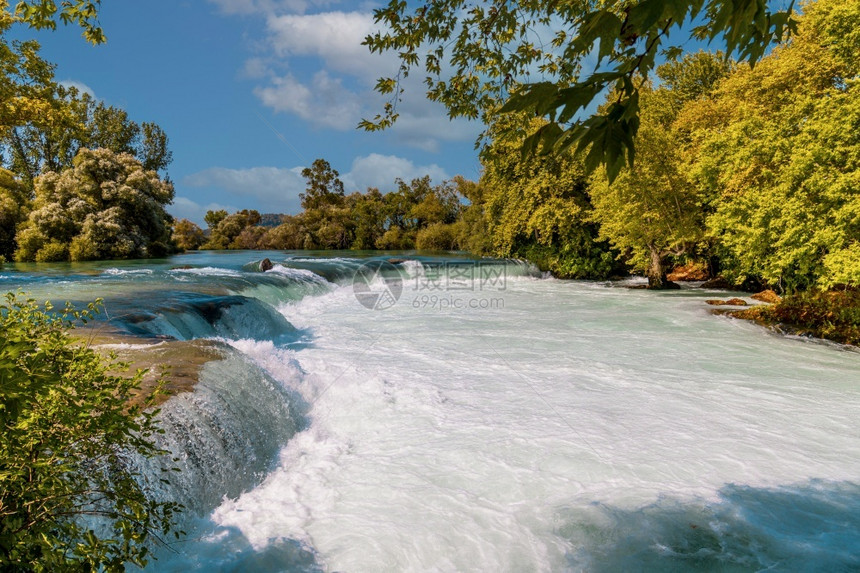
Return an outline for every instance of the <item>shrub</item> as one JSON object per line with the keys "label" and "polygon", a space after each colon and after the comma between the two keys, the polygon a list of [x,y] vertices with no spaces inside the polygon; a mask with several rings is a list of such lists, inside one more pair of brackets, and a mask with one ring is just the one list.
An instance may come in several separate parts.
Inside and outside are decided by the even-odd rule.
{"label": "shrub", "polygon": [[458,228],[457,224],[435,223],[417,232],[415,244],[417,249],[422,250],[430,250],[449,251],[458,249]]}
{"label": "shrub", "polygon": [[68,334],[74,324],[88,321],[97,310],[98,301],[81,313],[69,307],[55,314],[48,302],[43,310],[32,301],[9,293],[0,304],[0,423],[4,429],[0,437],[0,571],[67,571],[92,570],[123,571],[126,563],[146,565],[150,538],[170,532],[179,505],[148,500],[128,462],[131,456],[153,457],[161,453],[151,440],[158,431],[152,406],[160,387],[132,404],[131,399],[140,393],[141,371],[128,377],[116,374],[124,365],[103,358]]}

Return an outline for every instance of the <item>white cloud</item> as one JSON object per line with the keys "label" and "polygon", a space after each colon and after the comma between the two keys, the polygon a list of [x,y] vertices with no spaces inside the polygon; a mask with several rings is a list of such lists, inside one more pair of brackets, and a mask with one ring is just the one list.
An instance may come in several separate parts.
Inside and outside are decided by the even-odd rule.
{"label": "white cloud", "polygon": [[267,21],[267,27],[270,34],[269,41],[276,55],[282,57],[309,56],[321,58],[327,69],[363,78],[374,83],[377,77],[395,72],[397,68],[396,57],[388,55],[371,54],[368,48],[361,45],[366,36],[378,29],[371,13],[335,11],[315,14],[270,16]]}
{"label": "white cloud", "polygon": [[393,190],[395,179],[399,178],[405,181],[429,175],[436,184],[451,178],[443,168],[435,164],[424,166],[418,166],[408,159],[392,155],[384,155],[373,153],[366,156],[354,158],[350,171],[341,177],[347,190],[359,190],[363,192],[369,187],[377,187],[383,192]]}
{"label": "white cloud", "polygon": [[189,219],[205,229],[205,224],[204,217],[206,212],[210,210],[225,210],[229,212],[235,212],[238,208],[231,206],[227,206],[215,203],[210,203],[204,207],[192,200],[185,197],[175,197],[172,205],[168,206],[167,211],[177,219]]}
{"label": "white cloud", "polygon": [[291,75],[273,78],[271,86],[255,88],[255,93],[265,105],[278,112],[287,112],[292,113],[314,124],[339,130],[353,129],[357,124],[361,115],[361,107],[356,95],[343,87],[341,80],[330,76],[324,69],[315,74],[309,85],[302,84]]}
{"label": "white cloud", "polygon": [[94,91],[91,87],[84,83],[76,80],[62,80],[57,83],[67,88],[71,88],[72,87],[76,88],[79,92],[89,94],[93,99],[97,99]]}
{"label": "white cloud", "polygon": [[254,79],[261,79],[269,75],[269,67],[266,61],[262,58],[255,57],[254,58],[247,59],[239,73],[239,78]]}
{"label": "white cloud", "polygon": [[292,213],[300,211],[300,200],[298,196],[305,188],[305,182],[301,175],[301,166],[292,169],[271,167],[256,167],[245,169],[233,169],[214,167],[186,176],[181,183],[190,187],[214,187],[241,198],[254,198],[258,204],[255,208],[265,212]]}

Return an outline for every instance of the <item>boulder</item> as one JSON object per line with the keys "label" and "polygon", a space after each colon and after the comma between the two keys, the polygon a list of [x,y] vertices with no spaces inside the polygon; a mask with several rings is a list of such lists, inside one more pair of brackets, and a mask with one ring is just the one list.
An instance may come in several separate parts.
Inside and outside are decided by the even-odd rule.
{"label": "boulder", "polygon": [[689,263],[685,265],[675,267],[667,276],[668,281],[706,281],[710,276],[707,270],[703,265],[695,263]]}
{"label": "boulder", "polygon": [[732,284],[722,277],[720,276],[714,278],[703,283],[700,287],[706,289],[730,289],[734,288]]}
{"label": "boulder", "polygon": [[768,289],[755,294],[751,295],[751,298],[762,302],[769,303],[773,304],[778,303],[782,300],[780,296],[776,294],[773,290]]}
{"label": "boulder", "polygon": [[747,306],[748,304],[745,300],[738,298],[732,298],[727,300],[715,299],[709,299],[705,301],[707,304],[717,306]]}
{"label": "boulder", "polygon": [[268,258],[264,258],[261,262],[260,260],[259,267],[260,271],[264,272],[272,269],[274,265],[273,264]]}

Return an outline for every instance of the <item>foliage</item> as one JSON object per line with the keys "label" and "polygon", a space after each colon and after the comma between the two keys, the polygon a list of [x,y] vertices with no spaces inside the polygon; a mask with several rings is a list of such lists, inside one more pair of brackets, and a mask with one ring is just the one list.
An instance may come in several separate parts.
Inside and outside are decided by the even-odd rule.
{"label": "foliage", "polygon": [[89,42],[95,44],[105,43],[106,39],[103,31],[98,22],[98,11],[101,0],[63,0],[58,8],[56,1],[50,0],[17,0],[13,9],[9,4],[8,0],[0,0],[0,11],[4,17],[11,18],[16,22],[25,24],[36,29],[56,29],[58,21],[67,25],[71,24],[79,26],[82,30],[83,37]]}
{"label": "foliage", "polygon": [[0,305],[0,424],[4,430],[0,435],[0,569],[7,571],[124,571],[125,563],[146,564],[150,540],[171,531],[178,506],[147,499],[128,460],[134,455],[148,457],[163,454],[153,444],[153,436],[160,431],[155,420],[154,394],[147,396],[142,405],[132,405],[131,398],[139,393],[142,371],[127,377],[116,374],[124,365],[104,359],[68,334],[74,324],[88,321],[98,309],[95,304],[80,313],[68,307],[56,314],[47,303],[43,311],[34,302],[9,293]]}
{"label": "foliage", "polygon": [[175,223],[172,236],[172,240],[176,245],[178,249],[185,251],[199,249],[205,242],[205,235],[200,227],[187,219],[181,219]]}
{"label": "foliage", "polygon": [[424,228],[417,232],[415,240],[415,247],[420,250],[425,250],[448,251],[457,250],[458,246],[459,226],[455,223],[449,224],[438,222]]}
{"label": "foliage", "polygon": [[329,206],[336,206],[342,202],[344,195],[344,188],[338,172],[331,168],[330,164],[324,159],[316,159],[310,167],[302,170],[302,175],[307,181],[306,191],[300,194],[302,208],[306,210],[319,209]]}
{"label": "foliage", "polygon": [[597,242],[597,228],[590,220],[591,208],[588,179],[580,157],[570,152],[524,159],[519,151],[522,141],[545,123],[538,119],[529,120],[521,115],[501,117],[490,129],[492,141],[483,154],[484,170],[481,180],[481,193],[476,204],[482,207],[486,224],[486,234],[490,244],[489,253],[497,256],[530,258],[545,270],[550,270],[565,278],[605,278],[613,272],[613,257],[606,244]]}
{"label": "foliage", "polygon": [[[306,191],[300,195],[305,210],[297,216],[269,215],[266,221],[255,211],[244,210],[230,215],[225,211],[208,211],[205,217],[209,230],[209,238],[201,248],[215,249],[415,249],[418,234],[423,232],[427,248],[442,249],[456,249],[462,234],[462,225],[456,225],[462,207],[457,184],[451,182],[433,186],[428,175],[408,182],[395,180],[396,190],[385,194],[372,187],[364,193],[356,192],[346,195],[338,173],[326,160],[318,159],[302,173],[308,181]],[[274,227],[268,222],[280,219],[280,224]]]}
{"label": "foliage", "polygon": [[860,345],[860,292],[855,289],[824,291],[815,290],[788,295],[776,304],[764,307],[756,307],[750,310],[755,312],[739,313],[741,318],[750,318],[770,323],[786,325],[810,335],[847,344]]}
{"label": "foliage", "polygon": [[859,284],[860,266],[856,243],[860,234],[860,85],[857,81],[860,44],[856,30],[860,25],[860,4],[821,0],[808,4],[794,40],[761,61],[755,69],[742,67],[719,88],[715,101],[686,115],[697,152],[693,173],[704,194],[712,197],[713,212],[708,218],[708,227],[718,246],[724,273],[736,283],[755,276],[788,293],[817,285],[826,287],[838,283]]}
{"label": "foliage", "polygon": [[204,218],[210,226],[210,233],[207,241],[203,244],[201,248],[222,250],[242,248],[236,240],[247,227],[254,226],[260,221],[260,213],[255,210],[243,210],[227,216],[226,211],[208,211]]}
{"label": "foliage", "polygon": [[0,135],[4,135],[11,126],[21,125],[36,119],[54,117],[55,111],[51,104],[53,97],[53,66],[38,56],[39,46],[35,41],[11,40],[7,37],[15,20],[6,10],[8,3],[4,0],[0,0]]}
{"label": "foliage", "polygon": [[136,157],[142,164],[145,170],[164,171],[172,161],[172,153],[168,147],[169,142],[166,134],[157,124],[145,122],[141,124],[132,121],[124,110],[95,101],[87,93],[79,93],[75,87],[67,88],[53,82],[51,78],[43,95],[51,112],[31,119],[27,123],[10,127],[0,139],[0,147],[4,149],[9,167],[23,178],[32,190],[36,176],[43,171],[61,171],[72,166],[73,158],[83,148],[95,149],[100,148],[108,149],[116,153],[127,153]]}
{"label": "foliage", "polygon": [[17,225],[26,218],[28,205],[24,188],[15,178],[13,173],[4,169],[0,168],[0,260],[12,260],[16,246],[15,238]]}
{"label": "foliage", "polygon": [[[400,0],[393,0],[375,11],[375,20],[385,28],[364,39],[371,52],[395,52],[401,64],[396,76],[379,79],[376,90],[391,97],[382,114],[360,125],[366,129],[387,128],[397,117],[397,103],[403,91],[403,82],[414,68],[424,69],[428,98],[445,104],[451,117],[462,116],[473,118],[496,111],[503,102],[502,112],[524,111],[550,120],[523,141],[524,150],[576,147],[579,152],[588,151],[584,162],[589,171],[602,162],[612,180],[627,160],[633,162],[633,139],[639,128],[639,77],[647,77],[661,54],[676,57],[690,38],[723,39],[729,53],[754,63],[761,58],[772,41],[784,38],[794,27],[791,11],[773,12],[765,0],[639,0],[631,2],[594,2],[586,0],[559,3],[533,0],[513,3],[502,1],[434,0],[413,6]],[[587,118],[587,109],[609,87],[616,95],[603,110]],[[597,65],[588,64],[596,49]]]}
{"label": "foliage", "polygon": [[72,168],[59,173],[49,172],[36,178],[35,198],[32,209],[18,234],[18,249],[15,256],[20,261],[43,261],[135,258],[161,256],[172,250],[171,229],[172,218],[163,208],[172,201],[174,192],[172,184],[160,180],[154,171],[145,171],[139,161],[128,154],[117,154],[105,149],[94,150],[82,149],[75,158]]}

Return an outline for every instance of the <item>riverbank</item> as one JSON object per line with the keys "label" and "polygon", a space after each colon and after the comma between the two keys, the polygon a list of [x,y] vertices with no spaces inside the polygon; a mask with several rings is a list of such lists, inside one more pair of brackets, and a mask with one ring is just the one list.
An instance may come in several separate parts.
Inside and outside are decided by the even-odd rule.
{"label": "riverbank", "polygon": [[853,346],[860,346],[860,292],[852,290],[842,291],[811,291],[787,296],[775,304],[757,306],[745,309],[728,311],[727,314],[736,318],[750,320],[772,329],[794,335],[811,336]]}

